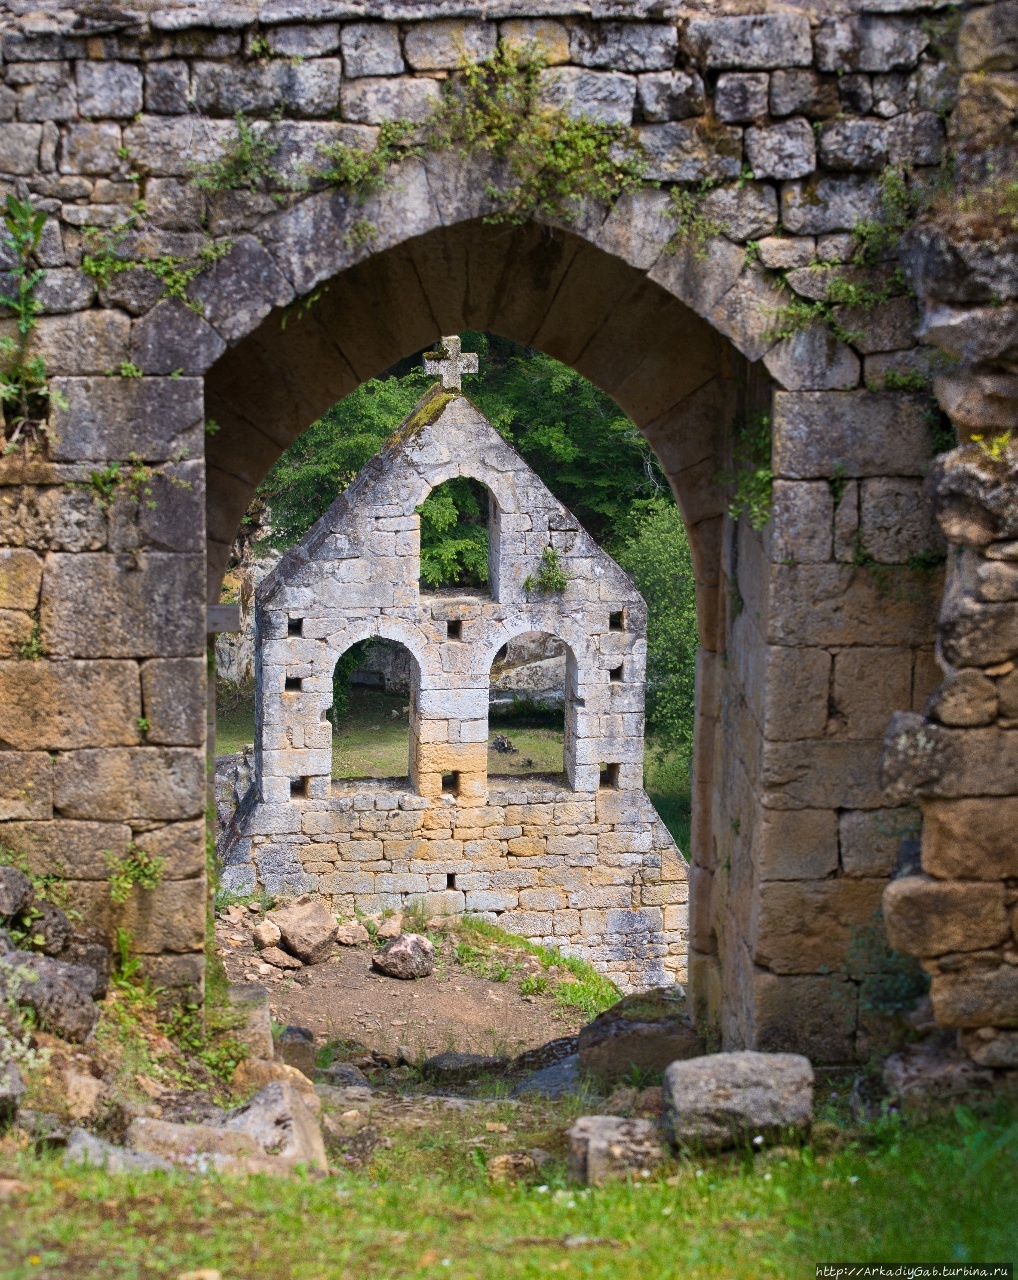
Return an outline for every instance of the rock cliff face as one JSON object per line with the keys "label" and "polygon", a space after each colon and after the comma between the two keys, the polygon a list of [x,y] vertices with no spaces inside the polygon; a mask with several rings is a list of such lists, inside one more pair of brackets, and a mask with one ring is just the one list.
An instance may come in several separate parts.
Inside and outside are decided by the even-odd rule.
{"label": "rock cliff face", "polygon": [[893,880],[883,896],[890,941],[900,950],[918,956],[932,977],[933,1008],[941,1026],[960,1028],[962,1044],[980,1066],[1018,1068],[1018,846],[1014,824],[1018,816],[1018,193],[1014,128],[1018,97],[1018,5],[1008,2],[969,10],[960,31],[961,95],[956,123],[960,177],[952,199],[908,235],[903,260],[923,309],[920,332],[952,359],[935,381],[936,392],[962,443],[938,459],[927,482],[939,526],[949,544],[948,579],[938,625],[938,657],[947,676],[920,715],[895,716],[885,742],[883,770],[888,789],[900,799],[918,799],[923,813],[921,865]]}

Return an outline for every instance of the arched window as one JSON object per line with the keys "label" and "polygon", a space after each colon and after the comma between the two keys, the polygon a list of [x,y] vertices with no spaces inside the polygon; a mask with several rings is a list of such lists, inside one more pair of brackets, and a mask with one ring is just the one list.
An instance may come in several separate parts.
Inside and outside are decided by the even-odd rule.
{"label": "arched window", "polygon": [[407,783],[409,772],[409,740],[411,716],[419,678],[417,661],[406,646],[388,639],[368,639],[352,646],[339,656],[334,667],[332,704],[323,716],[331,725],[332,777],[337,780],[365,778],[392,778]]}
{"label": "arched window", "polygon": [[566,644],[547,632],[526,632],[511,639],[495,654],[490,671],[489,698],[489,738],[488,767],[489,777],[537,775],[565,779],[565,745],[567,710],[571,707],[570,684],[571,656]]}
{"label": "arched window", "polygon": [[494,524],[494,499],[484,484],[468,477],[455,477],[436,486],[417,509],[420,520],[420,584],[422,591],[481,591],[491,595],[491,554],[489,530]]}

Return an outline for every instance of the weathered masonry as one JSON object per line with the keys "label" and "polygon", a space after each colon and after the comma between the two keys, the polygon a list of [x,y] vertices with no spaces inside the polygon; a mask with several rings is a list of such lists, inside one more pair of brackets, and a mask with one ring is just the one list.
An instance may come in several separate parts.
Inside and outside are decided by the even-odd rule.
{"label": "weathered masonry", "polygon": [[[224,882],[289,894],[318,892],[346,915],[424,900],[436,911],[483,913],[502,927],[593,960],[627,990],[686,979],[687,865],[642,790],[646,606],[630,581],[460,391],[456,350],[442,376],[378,455],[256,589],[258,735],[253,803],[241,805],[225,854]],[[567,645],[564,779],[488,778],[489,674],[494,656],[515,636],[536,631],[554,635]],[[371,636],[403,644],[412,656],[408,779],[333,782],[330,709],[335,661],[352,645]],[[490,493],[490,593],[420,590],[420,504],[434,487],[457,475],[483,483]],[[566,582],[554,590],[536,585],[548,552]]]}
{"label": "weathered masonry", "polygon": [[[255,487],[279,453],[327,407],[362,381],[445,334],[484,328],[542,348],[604,387],[643,430],[669,475],[688,524],[697,576],[700,632],[690,885],[689,983],[698,1018],[719,1023],[725,1045],[799,1048],[822,1062],[867,1055],[876,1029],[857,934],[871,924],[914,813],[909,794],[881,789],[880,746],[892,712],[920,713],[944,675],[934,658],[943,542],[922,489],[934,450],[929,396],[919,392],[932,352],[916,345],[917,305],[889,261],[863,269],[847,266],[858,221],[882,217],[881,173],[889,163],[931,180],[950,142],[1014,124],[1013,3],[968,8],[956,40],[935,9],[874,0],[814,19],[792,8],[747,15],[668,3],[289,1],[119,8],[3,2],[0,182],[45,212],[33,348],[46,360],[55,401],[44,447],[0,462],[3,549],[0,804],[5,840],[47,868],[62,867],[92,911],[109,913],[104,850],[123,851],[131,840],[166,852],[169,875],[126,920],[157,982],[182,992],[202,982],[205,600],[216,602],[230,544]],[[486,224],[506,177],[491,154],[428,151],[395,166],[385,187],[364,198],[306,176],[323,141],[373,142],[387,117],[423,118],[461,61],[531,37],[546,51],[542,100],[636,128],[658,186],[513,228]],[[1014,423],[1014,274],[967,242],[925,274],[923,332],[959,359],[943,401],[965,438],[980,414]],[[1004,861],[993,945],[937,956],[934,994],[951,1025],[1005,1029],[1018,1023],[1012,863]],[[1012,722],[1003,693],[988,726],[939,726],[952,752],[987,751],[994,767],[920,785],[938,805],[1018,794]],[[731,465],[733,424],[770,418],[772,508],[763,530],[730,516],[717,473]],[[274,181],[199,189],[191,173],[238,138],[235,111],[264,120]],[[790,300],[815,300],[837,270],[860,272],[882,300],[831,302],[832,319],[779,337],[774,319]],[[1001,642],[980,672],[995,690],[1015,652],[1015,601],[992,603]],[[86,273],[86,227],[114,230],[113,257],[132,269]],[[967,863],[939,861],[926,869],[948,889],[925,897],[931,930]],[[122,482],[100,503],[90,476],[140,467],[149,496]],[[945,619],[985,589],[976,573],[954,577]],[[679,237],[669,187],[693,196],[695,221]],[[950,1010],[937,994],[969,970],[978,974]],[[978,658],[941,647],[951,678]],[[961,844],[974,828],[940,823],[938,839]],[[1006,449],[999,507],[1014,501]],[[986,547],[1015,537],[996,515]]]}

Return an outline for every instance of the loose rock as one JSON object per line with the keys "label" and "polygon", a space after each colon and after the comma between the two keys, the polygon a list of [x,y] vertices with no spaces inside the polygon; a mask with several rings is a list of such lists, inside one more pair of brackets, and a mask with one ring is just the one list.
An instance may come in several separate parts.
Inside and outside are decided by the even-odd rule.
{"label": "loose rock", "polygon": [[266,1086],[248,1102],[229,1114],[224,1126],[229,1131],[253,1137],[266,1153],[324,1170],[328,1167],[320,1129],[300,1093],[290,1083],[276,1082]]}
{"label": "loose rock", "polygon": [[607,1083],[614,1083],[635,1066],[653,1071],[665,1069],[672,1061],[700,1056],[704,1048],[687,1015],[685,999],[681,992],[666,987],[626,997],[581,1029],[579,1036],[579,1066],[581,1071],[595,1076]]}
{"label": "loose rock", "polygon": [[263,962],[279,969],[286,970],[297,970],[303,968],[303,962],[296,957],[289,954],[278,947],[273,946],[264,950],[261,954]]}
{"label": "loose rock", "polygon": [[76,1128],[71,1132],[66,1145],[63,1163],[65,1168],[84,1166],[100,1169],[115,1173],[132,1172],[170,1171],[173,1167],[170,1161],[157,1155],[127,1150],[99,1138],[82,1128]]}
{"label": "loose rock", "polygon": [[16,951],[0,960],[0,999],[14,999],[18,1004],[34,1008],[45,1028],[74,1043],[82,1043],[90,1037],[100,1014],[92,998],[97,982],[95,971],[84,966],[72,965],[35,953]]}
{"label": "loose rock", "polygon": [[401,935],[402,929],[402,915],[395,915],[381,921],[377,929],[376,936],[380,939],[393,939]]}
{"label": "loose rock", "polygon": [[316,1078],[326,1085],[335,1087],[367,1085],[369,1081],[361,1069],[351,1063],[336,1063],[327,1068],[321,1069],[316,1072]]}
{"label": "loose rock", "polygon": [[664,1085],[666,1124],[676,1144],[714,1151],[745,1144],[760,1136],[767,1142],[788,1138],[789,1131],[805,1136],[812,1120],[813,1072],[809,1059],[797,1054],[771,1054],[741,1051],[715,1054],[672,1063],[665,1072]]}
{"label": "loose rock", "polygon": [[887,1058],[884,1065],[883,1078],[886,1089],[906,1112],[927,1115],[939,1108],[948,1109],[960,1104],[986,1100],[993,1088],[993,1072],[987,1067],[979,1065],[957,1050],[953,1043],[945,1043],[942,1037],[936,1036],[926,1041],[908,1046]]}
{"label": "loose rock", "polygon": [[280,1061],[247,1058],[236,1067],[230,1080],[230,1086],[235,1095],[243,1095],[274,1082],[282,1082],[292,1085],[303,1097],[307,1106],[316,1112],[320,1106],[313,1082],[296,1068]]}
{"label": "loose rock", "polygon": [[570,1171],[574,1179],[596,1186],[611,1177],[624,1176],[627,1172],[649,1170],[662,1162],[666,1155],[658,1127],[649,1120],[597,1115],[580,1117],[569,1131]]}
{"label": "loose rock", "polygon": [[434,947],[429,940],[421,935],[411,933],[401,935],[382,948],[373,958],[374,967],[389,976],[406,980],[422,978],[430,975],[434,969],[435,959]]}
{"label": "loose rock", "polygon": [[356,920],[343,925],[339,926],[335,940],[342,945],[347,946],[359,945],[370,941],[370,936],[366,928]]}
{"label": "loose rock", "polygon": [[452,1051],[448,1051],[427,1058],[422,1065],[424,1073],[435,1078],[449,1081],[467,1080],[485,1071],[501,1069],[507,1065],[507,1060],[503,1057]]}
{"label": "loose rock", "polygon": [[20,913],[30,906],[34,898],[32,882],[24,873],[11,866],[0,866],[0,916],[9,918]]}
{"label": "loose rock", "polygon": [[281,931],[272,919],[265,919],[253,928],[253,938],[256,946],[262,949],[276,947],[281,938]]}
{"label": "loose rock", "polygon": [[283,947],[306,964],[316,964],[327,960],[332,953],[339,927],[331,912],[320,902],[301,898],[282,910],[273,912],[270,918],[280,930]]}

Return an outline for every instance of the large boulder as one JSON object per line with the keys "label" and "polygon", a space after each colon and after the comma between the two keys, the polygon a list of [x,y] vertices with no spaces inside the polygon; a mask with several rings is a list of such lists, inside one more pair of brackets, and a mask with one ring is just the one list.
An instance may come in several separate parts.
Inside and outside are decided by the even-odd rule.
{"label": "large boulder", "polygon": [[274,1082],[284,1082],[294,1087],[302,1096],[307,1107],[317,1111],[320,1105],[313,1081],[296,1068],[275,1059],[245,1058],[235,1069],[230,1079],[230,1087],[235,1096],[244,1096],[255,1092]]}
{"label": "large boulder", "polygon": [[288,1082],[275,1082],[266,1086],[250,1100],[229,1114],[223,1125],[228,1131],[253,1137],[265,1153],[323,1170],[327,1170],[327,1160],[319,1126],[298,1091]]}
{"label": "large boulder", "polygon": [[426,937],[418,934],[402,934],[385,945],[373,956],[373,966],[386,975],[405,980],[411,980],[429,976],[434,969],[435,959],[434,947]]}
{"label": "large boulder", "polygon": [[328,959],[333,951],[339,926],[334,916],[321,902],[305,896],[296,900],[288,906],[272,913],[269,918],[279,930],[283,947],[306,964],[318,964]]}
{"label": "large boulder", "polygon": [[31,946],[49,957],[57,957],[64,949],[73,934],[69,916],[53,903],[38,899],[33,905],[24,924],[30,930]]}
{"label": "large boulder", "polygon": [[635,1067],[650,1071],[663,1071],[672,1061],[697,1057],[703,1053],[703,1046],[686,1012],[685,996],[675,988],[659,988],[645,993],[626,997],[597,1017],[579,1032],[579,1065],[581,1072],[592,1075],[607,1084],[613,1084]]}
{"label": "large boulder", "polygon": [[56,958],[71,965],[88,968],[95,972],[97,980],[93,990],[93,996],[97,1001],[102,999],[107,995],[112,968],[112,956],[109,947],[95,934],[84,932],[73,932]]}
{"label": "large boulder", "polygon": [[2,865],[0,869],[0,917],[10,918],[20,913],[30,906],[34,898],[34,892],[31,880],[22,872],[12,866]]}
{"label": "large boulder", "polygon": [[83,1043],[91,1036],[99,1015],[93,996],[99,981],[96,972],[87,966],[69,964],[34,952],[16,951],[0,958],[0,997],[34,1009],[45,1029],[72,1042]]}
{"label": "large boulder", "polygon": [[568,1133],[571,1175],[577,1180],[596,1186],[610,1178],[651,1169],[662,1162],[666,1156],[659,1127],[647,1119],[629,1119],[615,1116],[597,1115],[578,1118]]}
{"label": "large boulder", "polygon": [[714,1054],[672,1063],[664,1075],[665,1119],[672,1138],[680,1146],[714,1151],[732,1147],[786,1139],[789,1135],[806,1136],[812,1120],[813,1072],[809,1059],[797,1054],[769,1054],[749,1051]]}

